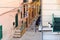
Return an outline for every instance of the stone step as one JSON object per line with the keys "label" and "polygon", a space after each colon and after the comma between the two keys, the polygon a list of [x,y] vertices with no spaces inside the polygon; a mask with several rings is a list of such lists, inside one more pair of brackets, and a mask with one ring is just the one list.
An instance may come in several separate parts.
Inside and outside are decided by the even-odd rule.
{"label": "stone step", "polygon": [[20,35],[22,33],[14,33],[14,35],[18,35],[19,34]]}
{"label": "stone step", "polygon": [[14,38],[20,38],[22,36],[20,35],[13,35]]}
{"label": "stone step", "polygon": [[15,33],[20,33],[22,31],[19,31],[15,30]]}
{"label": "stone step", "polygon": [[21,36],[21,30],[19,29],[15,29],[15,34],[14,32],[13,38],[20,38]]}

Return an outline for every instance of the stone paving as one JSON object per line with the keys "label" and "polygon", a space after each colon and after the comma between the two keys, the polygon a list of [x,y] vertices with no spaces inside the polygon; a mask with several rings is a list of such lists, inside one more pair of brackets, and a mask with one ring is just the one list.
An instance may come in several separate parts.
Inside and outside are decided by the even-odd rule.
{"label": "stone paving", "polygon": [[41,40],[41,32],[27,32],[21,37],[23,38],[14,38],[11,40]]}
{"label": "stone paving", "polygon": [[34,21],[30,28],[28,28],[25,34],[20,38],[13,38],[10,40],[42,40],[42,33],[40,31],[39,33],[37,29],[35,33],[35,25],[36,21]]}

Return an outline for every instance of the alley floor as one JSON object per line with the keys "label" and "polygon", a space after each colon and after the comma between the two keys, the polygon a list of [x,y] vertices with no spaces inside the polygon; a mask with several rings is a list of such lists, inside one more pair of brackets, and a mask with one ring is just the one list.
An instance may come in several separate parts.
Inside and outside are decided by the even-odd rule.
{"label": "alley floor", "polygon": [[42,40],[42,33],[38,31],[38,26],[35,33],[35,27],[36,19],[32,24],[26,31],[24,35],[20,38],[13,38],[10,40]]}
{"label": "alley floor", "polygon": [[54,32],[50,31],[52,32],[43,32],[43,40],[60,40],[60,33],[56,32]]}
{"label": "alley floor", "polygon": [[[42,36],[42,32],[39,32],[38,29],[35,33],[34,27],[32,27],[28,29],[24,35],[20,38],[13,38],[10,40],[42,40],[42,38],[43,37],[43,39],[44,40],[60,40],[60,33],[54,32],[51,31],[53,30],[49,31],[43,31],[43,35],[44,36]],[[33,28],[33,30],[30,29]]]}
{"label": "alley floor", "polygon": [[14,38],[11,40],[41,40],[41,32],[28,32],[28,31],[20,38]]}

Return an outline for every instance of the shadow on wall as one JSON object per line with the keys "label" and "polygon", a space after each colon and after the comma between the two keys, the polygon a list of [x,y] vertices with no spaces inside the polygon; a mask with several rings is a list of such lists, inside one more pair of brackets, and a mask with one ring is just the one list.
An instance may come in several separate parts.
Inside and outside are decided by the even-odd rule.
{"label": "shadow on wall", "polygon": [[40,19],[42,18],[39,16],[36,22],[36,25],[39,26],[41,21]]}

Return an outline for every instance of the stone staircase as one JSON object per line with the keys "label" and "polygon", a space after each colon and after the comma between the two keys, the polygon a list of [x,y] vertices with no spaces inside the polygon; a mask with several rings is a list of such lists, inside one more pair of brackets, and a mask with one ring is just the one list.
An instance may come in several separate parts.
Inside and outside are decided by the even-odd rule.
{"label": "stone staircase", "polygon": [[16,28],[14,31],[14,33],[13,37],[16,38],[20,38],[21,36],[21,30]]}
{"label": "stone staircase", "polygon": [[26,29],[23,25],[20,27],[18,27],[14,29],[14,33],[13,37],[16,38],[21,38],[26,31]]}

